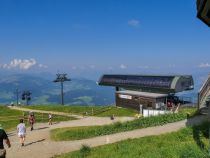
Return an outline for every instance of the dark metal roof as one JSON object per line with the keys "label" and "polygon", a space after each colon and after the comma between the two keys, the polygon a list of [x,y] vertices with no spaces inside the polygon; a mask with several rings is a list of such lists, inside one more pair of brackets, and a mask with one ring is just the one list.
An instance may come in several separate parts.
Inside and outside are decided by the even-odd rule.
{"label": "dark metal roof", "polygon": [[127,89],[134,89],[138,90],[139,89],[143,91],[152,91],[150,92],[156,91],[168,93],[180,92],[181,91],[188,90],[193,88],[193,81],[192,76],[186,75],[181,76],[179,75],[175,76],[171,76],[151,75],[116,75],[104,74],[100,79],[98,83],[99,83],[99,85],[120,87]]}
{"label": "dark metal roof", "polygon": [[197,0],[197,17],[210,27],[210,0]]}

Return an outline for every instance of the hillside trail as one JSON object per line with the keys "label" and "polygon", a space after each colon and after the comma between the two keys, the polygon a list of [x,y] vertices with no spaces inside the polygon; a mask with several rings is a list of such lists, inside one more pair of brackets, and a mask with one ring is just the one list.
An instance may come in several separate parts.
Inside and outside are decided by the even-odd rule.
{"label": "hillside trail", "polygon": [[28,112],[31,111],[39,113],[44,113],[49,114],[50,113],[54,115],[58,115],[65,116],[73,117],[79,119],[83,118],[83,116],[69,113],[61,112],[50,111],[42,110],[38,110],[27,108],[20,107],[16,106],[7,106],[11,109],[22,111]]}
{"label": "hillside trail", "polygon": [[31,131],[27,130],[26,142],[24,147],[20,147],[19,140],[15,131],[8,134],[11,142],[12,146],[11,148],[7,149],[7,158],[20,158],[24,157],[37,158],[37,157],[44,158],[51,158],[55,155],[60,155],[58,154],[74,151],[80,149],[83,144],[90,145],[88,146],[93,147],[112,143],[131,138],[138,138],[146,136],[157,135],[176,131],[184,127],[198,124],[207,118],[204,116],[198,116],[191,119],[179,121],[180,122],[171,123],[161,126],[151,127],[124,132],[108,135],[91,138],[87,139],[70,141],[65,141],[55,142],[50,140],[50,131],[51,129],[67,127],[85,126],[102,125],[109,124],[120,121],[122,122],[134,119],[130,117],[118,117],[114,120],[112,120],[108,117],[85,117],[77,120],[55,123],[51,126],[46,123],[40,123],[35,124],[35,130]]}

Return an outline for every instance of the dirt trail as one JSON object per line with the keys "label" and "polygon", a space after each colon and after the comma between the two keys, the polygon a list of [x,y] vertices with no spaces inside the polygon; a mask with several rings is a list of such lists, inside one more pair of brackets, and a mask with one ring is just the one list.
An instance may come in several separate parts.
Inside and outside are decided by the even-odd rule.
{"label": "dirt trail", "polygon": [[192,119],[180,121],[179,122],[171,123],[161,126],[152,127],[125,132],[103,136],[88,139],[71,141],[54,142],[50,140],[49,136],[49,132],[51,129],[58,128],[66,127],[85,126],[100,125],[109,124],[118,121],[124,121],[131,120],[134,118],[126,117],[117,117],[113,122],[110,118],[106,117],[88,117],[77,120],[70,121],[57,123],[50,126],[45,123],[35,124],[35,130],[31,132],[31,131],[27,130],[27,135],[26,142],[24,147],[20,147],[19,141],[17,136],[15,132],[8,133],[12,144],[12,148],[7,149],[7,158],[20,158],[24,157],[37,158],[37,157],[44,158],[49,158],[54,156],[54,155],[68,152],[80,149],[82,144],[86,144],[92,147],[116,142],[130,138],[136,138],[153,135],[157,135],[166,133],[176,131],[180,129],[189,125],[193,125],[198,124],[205,119],[205,116],[199,116]]}
{"label": "dirt trail", "polygon": [[78,118],[76,119],[80,119],[84,117],[83,116],[69,113],[62,112],[48,111],[42,110],[38,110],[26,108],[14,106],[7,106],[11,109],[22,111],[27,111],[25,112],[31,111],[41,113],[48,113],[46,114],[50,113],[54,115],[68,116]]}
{"label": "dirt trail", "polygon": [[[55,123],[51,126],[46,123],[39,123],[35,124],[33,132],[28,129],[27,130],[26,140],[24,148],[23,146],[22,148],[19,143],[19,137],[18,139],[17,134],[15,131],[11,132],[8,133],[12,146],[11,148],[7,149],[7,158],[19,158],[26,157],[35,158],[39,157],[42,158],[47,158],[51,157],[56,154],[58,154],[64,152],[68,152],[69,147],[68,142],[54,142],[50,140],[50,138],[49,133],[51,129],[58,128],[68,127],[85,126],[102,125],[109,124],[120,121],[123,122],[135,119],[131,117],[116,117],[114,121],[112,119],[111,121],[109,117],[84,117],[84,118],[77,120],[67,121],[63,122]],[[78,144],[75,149],[74,144],[74,142],[71,146],[71,148],[75,150],[79,148]]]}

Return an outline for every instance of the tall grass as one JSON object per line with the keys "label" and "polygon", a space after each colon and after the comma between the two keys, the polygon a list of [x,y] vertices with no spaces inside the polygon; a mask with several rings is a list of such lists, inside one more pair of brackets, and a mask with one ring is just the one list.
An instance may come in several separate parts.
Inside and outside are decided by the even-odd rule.
{"label": "tall grass", "polygon": [[25,108],[50,111],[61,112],[69,113],[81,115],[96,116],[104,117],[106,116],[110,116],[114,114],[114,116],[133,116],[138,113],[138,111],[133,109],[119,108],[120,107],[110,106],[70,106],[46,105],[39,105],[35,106],[25,106]]}
{"label": "tall grass", "polygon": [[[22,112],[18,110],[9,109],[9,108],[4,106],[0,106],[0,123],[3,128],[8,131],[13,130],[14,130],[19,122],[19,119],[24,119],[26,124],[28,123],[27,120],[28,113],[24,112]],[[36,120],[37,124],[39,122],[48,122],[48,114],[35,113]],[[72,117],[62,116],[54,115],[52,121],[55,122],[62,121],[66,121],[76,119]]]}
{"label": "tall grass", "polygon": [[178,113],[155,116],[146,118],[142,118],[127,122],[123,123],[118,122],[110,125],[98,126],[91,126],[75,127],[65,128],[55,129],[51,130],[50,135],[51,135],[51,139],[56,141],[75,140],[83,139],[88,138],[105,135],[121,132],[148,127],[162,125],[173,122],[179,121],[187,118],[187,116],[186,112],[194,112],[191,109],[190,110]]}
{"label": "tall grass", "polygon": [[[137,139],[130,139],[116,143],[102,146],[91,149],[88,155],[86,155],[86,158],[144,158],[209,158],[208,153],[208,127],[208,123],[205,123],[199,126],[185,128],[177,132],[173,132],[171,133],[158,136],[150,136]],[[56,158],[81,158],[83,157],[80,151],[75,151],[75,152],[64,154]]]}
{"label": "tall grass", "polygon": [[6,130],[10,130],[14,129],[19,121],[20,117],[21,118],[20,116],[23,116],[23,112],[15,110],[12,110],[4,106],[0,106],[0,123],[2,127]]}

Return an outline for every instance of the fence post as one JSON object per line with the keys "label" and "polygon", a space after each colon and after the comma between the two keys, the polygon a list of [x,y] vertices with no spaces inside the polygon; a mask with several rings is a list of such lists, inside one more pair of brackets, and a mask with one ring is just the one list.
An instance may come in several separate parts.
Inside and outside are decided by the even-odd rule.
{"label": "fence post", "polygon": [[23,112],[23,120],[25,120],[25,112]]}

